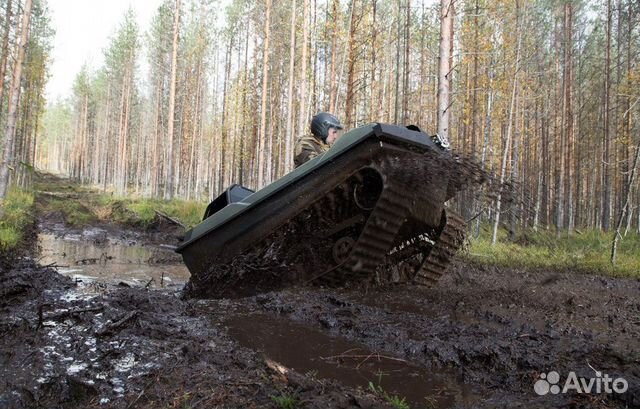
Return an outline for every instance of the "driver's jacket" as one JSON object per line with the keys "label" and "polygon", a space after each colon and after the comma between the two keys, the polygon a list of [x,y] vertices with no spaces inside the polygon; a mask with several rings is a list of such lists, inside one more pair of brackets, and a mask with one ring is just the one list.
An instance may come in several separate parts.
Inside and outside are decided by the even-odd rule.
{"label": "driver's jacket", "polygon": [[296,168],[310,160],[324,153],[329,149],[329,145],[324,143],[313,135],[306,135],[297,139],[294,151],[294,163]]}

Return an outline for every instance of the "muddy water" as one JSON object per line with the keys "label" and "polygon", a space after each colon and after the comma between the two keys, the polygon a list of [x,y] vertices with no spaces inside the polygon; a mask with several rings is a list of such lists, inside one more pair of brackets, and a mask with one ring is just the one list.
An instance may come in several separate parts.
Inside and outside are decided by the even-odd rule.
{"label": "muddy water", "polygon": [[78,282],[88,283],[95,282],[103,282],[113,284],[125,283],[131,286],[143,286],[148,285],[155,288],[178,286],[184,285],[189,277],[189,273],[179,257],[169,248],[146,246],[141,246],[110,238],[96,228],[77,234],[60,236],[49,233],[41,233],[38,237],[39,245],[41,249],[39,263],[45,266],[49,265],[56,267],[59,273],[70,277]]}
{"label": "muddy water", "polygon": [[347,386],[369,388],[370,381],[373,385],[380,386],[390,396],[403,397],[412,408],[448,408],[458,404],[470,405],[481,397],[460,381],[458,374],[446,371],[431,372],[400,359],[375,353],[358,344],[339,338],[331,337],[315,329],[264,314],[254,314],[234,317],[225,322],[231,336],[243,346],[263,352],[267,357],[302,374],[313,374],[316,378],[334,379]]}

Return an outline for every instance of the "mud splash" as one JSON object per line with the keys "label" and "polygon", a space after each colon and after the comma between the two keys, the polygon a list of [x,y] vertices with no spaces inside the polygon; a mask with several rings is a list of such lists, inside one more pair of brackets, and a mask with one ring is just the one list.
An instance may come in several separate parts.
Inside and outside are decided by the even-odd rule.
{"label": "mud splash", "polygon": [[113,284],[122,284],[130,286],[150,286],[156,288],[182,286],[189,278],[189,272],[175,253],[168,247],[138,245],[134,242],[109,237],[104,230],[93,228],[74,234],[59,235],[50,233],[42,233],[38,235],[38,243],[41,250],[39,264],[54,267],[62,274],[85,284],[95,282]]}
{"label": "mud splash", "polygon": [[411,407],[449,408],[455,405],[470,405],[479,400],[481,396],[468,385],[461,382],[459,375],[452,371],[440,370],[436,372],[429,372],[402,359],[375,353],[361,345],[342,338],[333,337],[313,328],[264,314],[235,316],[225,321],[229,334],[245,347],[261,351],[269,358],[298,372],[320,378],[334,379],[346,386],[368,388],[372,386],[383,389],[389,396],[396,396],[400,399],[404,398]]}

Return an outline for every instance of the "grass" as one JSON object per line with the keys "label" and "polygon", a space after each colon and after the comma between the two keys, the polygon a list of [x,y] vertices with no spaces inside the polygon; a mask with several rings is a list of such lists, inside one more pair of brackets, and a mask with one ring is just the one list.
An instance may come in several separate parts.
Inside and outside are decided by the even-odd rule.
{"label": "grass", "polygon": [[22,189],[13,186],[9,191],[3,203],[3,211],[0,220],[0,249],[5,251],[14,249],[22,240],[25,228],[33,221],[33,210],[34,196],[31,191]]}
{"label": "grass", "polygon": [[91,206],[93,212],[99,220],[108,220],[123,224],[140,226],[145,227],[150,225],[156,221],[158,216],[156,210],[178,220],[183,224],[189,228],[194,226],[200,222],[204,213],[207,203],[194,201],[190,201],[178,199],[166,200],[150,198],[138,198],[134,197],[122,198],[115,198],[109,195],[100,194],[95,196],[92,201]]}
{"label": "grass", "polygon": [[368,386],[370,391],[384,399],[395,409],[411,409],[405,398],[395,395],[391,395],[386,391],[379,385],[377,385],[370,381]]}
{"label": "grass", "polygon": [[35,189],[39,194],[39,210],[44,213],[60,212],[68,224],[77,227],[82,227],[99,221],[146,227],[154,223],[157,219],[156,210],[178,220],[189,228],[194,226],[200,222],[205,209],[208,203],[197,201],[190,201],[178,199],[168,200],[138,197],[134,196],[120,197],[115,196],[111,193],[101,193],[95,189],[73,183],[67,180],[49,176],[44,176],[36,184]]}
{"label": "grass", "polygon": [[93,222],[98,218],[92,213],[91,209],[86,206],[81,202],[75,199],[71,199],[52,197],[47,201],[47,209],[51,212],[61,212],[64,216],[66,221],[73,226],[84,226]]}
{"label": "grass", "polygon": [[102,187],[84,185],[46,173],[40,173],[34,182],[34,189],[38,196],[39,211],[46,213],[61,212],[66,222],[75,227],[80,227],[100,221],[143,227],[153,224],[157,219],[156,210],[178,220],[188,228],[192,227],[200,222],[208,202],[200,201],[190,201],[178,199],[168,200],[141,197],[132,194],[125,197],[118,197],[110,191],[103,192]]}
{"label": "grass", "polygon": [[284,409],[295,409],[300,407],[300,401],[293,395],[284,393],[279,396],[271,395],[270,398],[279,408]]}
{"label": "grass", "polygon": [[158,210],[166,214],[179,220],[187,226],[192,227],[199,223],[202,219],[207,203],[177,199],[173,199],[168,201],[157,199],[139,199],[129,201],[126,205],[128,209],[134,212],[144,225],[152,222],[156,216],[155,210]]}
{"label": "grass", "polygon": [[466,257],[472,261],[485,264],[516,268],[535,268],[564,269],[624,277],[640,277],[640,236],[635,233],[630,233],[619,242],[617,260],[615,266],[610,263],[611,246],[613,234],[594,230],[575,232],[571,234],[565,232],[558,238],[554,231],[540,230],[536,232],[532,230],[519,233],[513,242],[508,239],[505,232],[500,233],[496,245],[491,245],[490,229],[481,229],[480,237],[471,240]]}

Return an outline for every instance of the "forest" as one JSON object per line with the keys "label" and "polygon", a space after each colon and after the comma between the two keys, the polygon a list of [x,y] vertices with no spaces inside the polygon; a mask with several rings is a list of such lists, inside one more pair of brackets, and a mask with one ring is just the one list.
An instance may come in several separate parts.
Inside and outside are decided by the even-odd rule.
{"label": "forest", "polygon": [[[157,10],[150,27],[138,27],[132,11],[126,12],[104,51],[103,66],[80,69],[68,97],[46,102],[43,94],[53,35],[45,1],[4,0],[0,90],[5,161],[15,182],[21,183],[21,169],[37,168],[61,172],[84,183],[100,185],[121,195],[208,200],[233,182],[259,189],[292,169],[292,147],[296,138],[308,132],[309,118],[318,111],[334,112],[350,129],[371,122],[415,124],[427,132],[436,133],[440,30],[440,4],[407,0],[351,0],[233,1],[224,7],[213,1],[167,1]],[[475,157],[496,179],[518,185],[517,197],[506,210],[518,226],[572,231],[576,228],[611,229],[624,212],[623,228],[640,230],[640,192],[631,178],[639,135],[639,5],[633,1],[470,1],[451,4],[450,55],[449,139],[455,151]],[[463,211],[492,221],[499,212],[496,202],[479,204],[466,202]],[[25,60],[19,80],[14,78],[19,60]],[[23,59],[20,40],[26,33]],[[13,109],[12,97],[20,101]]]}
{"label": "forest", "polygon": [[[605,409],[640,408],[639,298],[640,254],[640,2],[633,0],[162,0],[150,11],[150,1],[133,1],[100,47],[101,57],[77,68],[72,85],[63,95],[48,94],[54,80],[60,11],[74,0],[0,0],[0,408],[274,408],[464,408],[565,407]],[[318,112],[334,113],[347,131],[324,153],[294,170],[295,141],[310,134],[310,119]],[[235,182],[259,192],[238,189],[233,202],[225,190]],[[71,26],[86,17],[79,11],[62,22]],[[153,11],[147,27],[135,12]],[[96,8],[107,0],[76,0]],[[105,22],[86,20],[94,31]]]}

